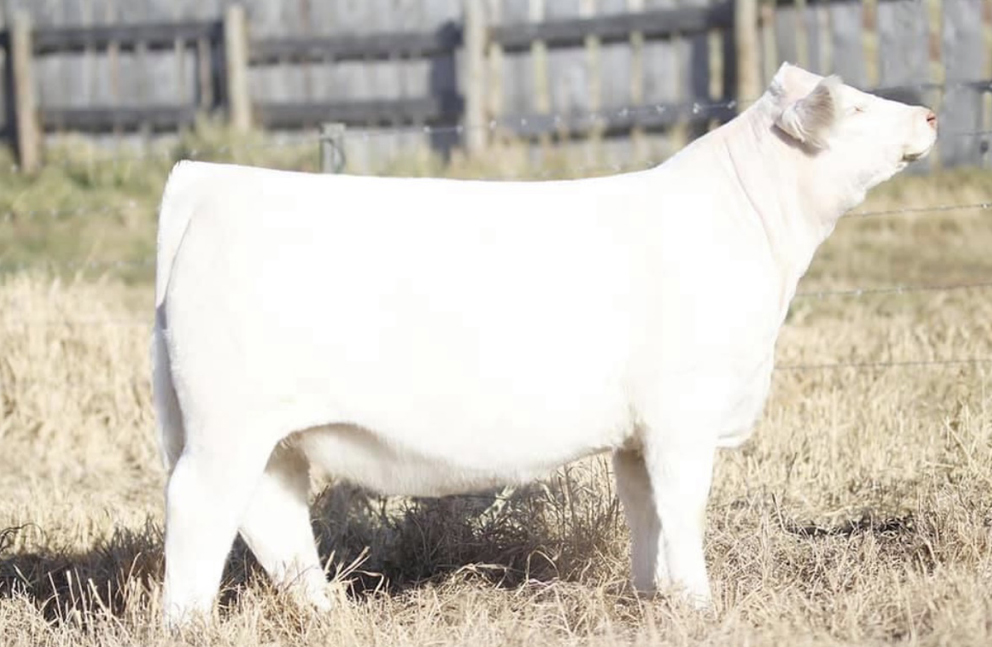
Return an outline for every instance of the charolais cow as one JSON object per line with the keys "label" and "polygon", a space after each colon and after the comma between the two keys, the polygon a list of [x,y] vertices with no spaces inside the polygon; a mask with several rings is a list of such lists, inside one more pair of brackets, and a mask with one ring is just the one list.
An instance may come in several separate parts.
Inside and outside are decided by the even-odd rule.
{"label": "charolais cow", "polygon": [[670,589],[705,607],[711,598],[703,550],[704,515],[716,449],[743,443],[767,400],[776,341],[797,283],[841,215],[864,200],[867,191],[929,152],[936,142],[936,118],[930,110],[883,99],[785,64],[758,102],[655,168],[601,178],[542,182],[502,182],[319,175],[197,162],[179,162],[169,177],[161,205],[157,254],[156,321],[153,335],[154,397],[167,469],[164,604],[165,621],[174,626],[212,608],[226,556],[238,531],[272,579],[321,609],[330,606],[308,516],[308,475],[311,467],[390,495],[440,496],[529,481],[580,457],[612,451],[617,488],[631,530],[633,585],[642,590]]}

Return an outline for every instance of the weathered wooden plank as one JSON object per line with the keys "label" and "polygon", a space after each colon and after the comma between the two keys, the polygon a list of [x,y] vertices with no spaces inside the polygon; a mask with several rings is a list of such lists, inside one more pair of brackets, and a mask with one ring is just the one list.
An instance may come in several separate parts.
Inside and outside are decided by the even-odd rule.
{"label": "weathered wooden plank", "polygon": [[[117,62],[119,90],[119,95],[117,101],[118,105],[140,106],[145,99],[148,86],[151,82],[147,72],[147,54],[149,50],[147,43],[141,39],[125,46],[115,41],[111,42]],[[145,0],[120,0],[117,5],[116,24],[136,24],[147,23],[147,6]],[[121,143],[142,143],[146,141],[144,136],[149,134],[151,127],[141,133],[142,137],[137,139],[122,140]],[[122,131],[130,129],[121,127],[114,130]]]}
{"label": "weathered wooden plank", "polygon": [[[325,101],[337,98],[339,89],[337,79],[337,65],[327,56],[322,56],[309,62],[308,71],[308,97],[312,100]],[[325,35],[334,33],[337,28],[335,3],[327,2],[311,3],[310,9],[313,25],[313,35]]]}
{"label": "weathered wooden plank", "polygon": [[225,7],[235,4],[243,6],[251,28],[252,36],[262,37],[281,34],[285,33],[284,26],[280,24],[279,4],[270,0],[232,0],[225,3]]}
{"label": "weathered wooden plank", "polygon": [[284,102],[255,104],[256,122],[270,128],[296,128],[303,124],[314,126],[326,121],[335,121],[358,125],[387,125],[417,121],[424,123],[444,122],[457,117],[462,111],[461,96],[443,97],[424,97],[404,99],[351,101],[319,103],[315,102],[304,102],[296,103]]}
{"label": "weathered wooden plank", "polygon": [[[642,32],[635,32],[631,34],[630,49],[631,53],[630,68],[629,104],[633,106],[640,106],[644,104],[644,46],[645,40]],[[643,129],[635,127],[630,132],[631,146],[631,155],[636,159],[643,159],[648,155],[647,142]],[[633,12],[644,12],[644,0],[627,0],[627,10]]]}
{"label": "weathered wooden plank", "polygon": [[[109,43],[102,46],[94,46],[90,64],[92,68],[90,95],[94,100],[99,100],[105,103],[118,96],[117,76],[118,72],[116,58],[109,53]],[[116,23],[116,0],[91,0],[92,23],[107,25]]]}
{"label": "weathered wooden plank", "polygon": [[826,74],[829,70],[829,52],[830,48],[829,29],[829,15],[825,4],[816,0],[808,0],[806,7],[802,13],[802,21],[805,32],[805,39],[807,48],[806,61],[809,70],[818,74]]}
{"label": "weathered wooden plank", "polygon": [[[144,94],[140,102],[147,105],[163,104],[175,102],[189,104],[190,89],[181,77],[177,64],[177,42],[184,42],[184,47],[191,45],[194,41],[187,39],[175,38],[170,47],[154,51],[146,50],[145,61],[145,74],[147,78],[154,79],[154,83],[146,83],[143,88]],[[146,4],[144,21],[153,22],[168,22],[174,19],[174,7],[159,0],[145,0]]]}
{"label": "weathered wooden plank", "polygon": [[[550,84],[549,86],[547,47],[543,41],[538,40],[531,43],[531,48],[534,106],[535,111],[541,113],[550,113],[551,107]],[[546,19],[545,0],[530,0],[529,20],[534,23],[539,23]]]}
{"label": "weathered wooden plank", "polygon": [[774,5],[767,3],[759,3],[759,28],[760,56],[762,76],[762,84],[767,86],[779,64],[776,48],[774,29]]}
{"label": "weathered wooden plank", "polygon": [[93,132],[122,131],[129,131],[147,128],[155,130],[174,130],[181,126],[188,126],[194,123],[196,115],[196,107],[188,105],[145,105],[141,106],[123,106],[78,108],[66,107],[46,107],[39,111],[42,126],[46,131],[63,130],[73,130]]}
{"label": "weathered wooden plank", "polygon": [[[605,120],[601,118],[600,112],[603,108],[603,98],[602,49],[603,45],[602,40],[599,36],[591,34],[585,37],[585,52],[589,72],[586,92],[588,96],[590,115],[589,137],[585,147],[585,163],[591,168],[602,165],[602,140],[605,135]],[[591,19],[595,18],[599,8],[599,0],[579,0],[580,18]]]}
{"label": "weathered wooden plank", "polygon": [[792,4],[778,3],[774,9],[774,31],[776,42],[777,61],[798,64],[799,56],[797,38],[799,29],[797,8]]}
{"label": "weathered wooden plank", "polygon": [[[374,86],[368,72],[368,63],[364,61],[336,61],[343,73],[347,74],[349,80],[350,92],[341,98],[374,99]],[[335,24],[336,34],[349,33],[361,35],[369,33],[370,27],[367,12],[368,5],[355,2],[345,2],[340,4],[339,11]]]}
{"label": "weathered wooden plank", "polygon": [[[589,105],[593,118],[603,108],[603,76],[601,66],[601,55],[603,42],[601,37],[594,33],[589,33],[584,38],[585,52],[589,72],[588,79],[587,93],[589,98]],[[599,10],[599,0],[579,0],[580,18],[593,21],[600,19],[596,15]]]}
{"label": "weathered wooden plank", "polygon": [[[310,0],[284,0],[276,4],[279,8],[280,22],[286,32],[309,36],[313,31],[313,27],[310,17]],[[301,101],[307,99],[307,64],[294,64],[286,59],[281,67],[280,74],[283,96],[289,100]],[[251,50],[249,45],[249,56]]]}
{"label": "weathered wooden plank", "polygon": [[[359,99],[367,100],[371,98],[372,87],[365,72],[366,64],[360,60],[347,60],[339,61],[327,56],[322,63],[314,63],[311,71],[314,81],[312,101],[326,103],[337,103]],[[355,1],[314,3],[312,9],[319,28],[315,30],[315,34],[334,36],[344,35],[359,36],[366,34],[370,28],[365,21],[365,8]],[[374,162],[375,152],[369,138],[357,136],[364,131],[365,124],[349,124],[344,140],[347,172],[371,173],[380,170]],[[377,5],[374,9],[382,8]]]}
{"label": "weathered wooden plank", "polygon": [[[878,57],[878,93],[889,98],[912,104],[927,104],[932,98],[932,93],[925,88],[930,78],[928,6],[918,0],[882,0],[877,6]],[[911,166],[909,170],[915,173],[925,172],[933,164],[933,156]]]}
{"label": "weathered wooden plank", "polygon": [[669,103],[655,106],[661,110],[627,110],[609,111],[594,117],[586,113],[576,113],[564,115],[551,115],[531,114],[525,115],[525,119],[511,118],[504,120],[501,125],[518,136],[528,138],[536,138],[544,134],[555,132],[573,137],[583,137],[593,124],[602,128],[605,134],[622,134],[633,128],[641,128],[645,130],[662,130],[683,123],[704,123],[710,119],[731,119],[736,113],[732,108],[714,107],[704,114],[695,109],[694,103]]}
{"label": "weathered wooden plank", "polygon": [[62,4],[61,0],[32,0],[26,4],[31,12],[34,23],[37,27],[56,25],[60,24],[62,19]]}
{"label": "weathered wooden plank", "polygon": [[867,82],[865,52],[862,39],[863,31],[863,8],[861,3],[855,0],[840,0],[829,5],[833,59],[833,72],[839,74],[847,84],[864,88]]}
{"label": "weathered wooden plank", "polygon": [[[966,84],[980,79],[984,69],[984,47],[981,22],[982,0],[943,0],[942,41],[946,83],[941,112],[941,123],[952,124],[955,131],[971,132],[981,130],[982,112],[981,95],[974,87]],[[958,135],[941,138],[939,147],[941,163],[945,168],[980,163],[982,155],[980,137]]]}
{"label": "weathered wooden plank", "polygon": [[[213,66],[216,62],[218,71],[222,63],[219,58],[215,61],[213,52],[215,47],[220,48],[220,43],[213,42],[208,38],[203,37],[187,40],[177,39],[174,54],[175,73],[180,87],[180,95],[175,98],[185,103],[189,101],[203,111],[213,108],[218,88],[213,75]],[[171,4],[172,17],[174,21],[217,18],[223,14],[218,0],[173,0]]]}
{"label": "weathered wooden plank", "polygon": [[[692,102],[694,116],[698,116],[714,101],[710,93],[711,79],[710,54],[708,34],[706,30],[700,32],[687,34],[682,49],[683,81],[684,85],[683,96],[688,102]],[[703,135],[708,129],[708,120],[700,118],[691,120],[687,133],[691,139]],[[721,5],[711,8],[707,6],[710,0],[683,0],[682,6],[688,8],[696,8],[700,10],[720,10]],[[728,28],[733,24],[715,21],[710,24],[709,28],[723,27]]]}
{"label": "weathered wooden plank", "polygon": [[502,114],[515,115],[525,114],[532,111],[533,70],[530,52],[530,40],[524,46],[509,50],[494,36],[505,24],[518,25],[525,25],[529,15],[529,0],[503,0],[502,5],[501,23],[494,25],[490,34],[491,39],[502,46],[504,61],[504,74],[502,86],[503,101]]}
{"label": "weathered wooden plank", "polygon": [[[620,109],[631,104],[629,100],[631,85],[632,51],[629,33],[626,38],[619,42],[600,44],[600,87],[602,95],[600,102],[600,110],[611,110]],[[627,13],[626,0],[598,0],[599,18],[608,18]]]}
{"label": "weathered wooden plank", "polygon": [[[558,48],[547,51],[548,63],[549,86],[551,94],[551,113],[556,114],[564,114],[586,112],[590,109],[590,99],[588,95],[589,77],[589,62],[584,51],[577,49]],[[545,14],[547,20],[560,20],[578,17],[580,10],[579,0],[547,0]]]}
{"label": "weathered wooden plank", "polygon": [[[282,2],[271,2],[263,0],[248,0],[244,4],[248,18],[250,37],[261,39],[271,37],[276,38],[286,36],[292,27],[285,24],[282,12]],[[255,100],[271,102],[291,99],[287,94],[286,75],[287,67],[282,59],[276,57],[271,64],[259,69],[253,69],[249,74],[251,95]],[[254,47],[249,45],[246,50],[249,61]]]}
{"label": "weathered wooden plank", "polygon": [[177,39],[191,41],[202,37],[215,38],[219,37],[220,24],[219,20],[190,20],[181,22],[161,21],[132,24],[106,24],[63,26],[40,26],[35,30],[34,51],[36,55],[55,53],[82,52],[88,49],[102,49],[115,42],[122,51],[133,51],[139,43],[143,43],[147,50],[171,50]]}
{"label": "weathered wooden plank", "polygon": [[448,22],[437,29],[421,32],[403,32],[381,33],[358,36],[344,34],[315,36],[273,36],[251,39],[251,65],[269,65],[280,62],[321,62],[331,58],[337,61],[359,61],[391,58],[416,55],[422,57],[449,55],[462,44],[462,26]]}
{"label": "weathered wooden plank", "polygon": [[[381,116],[381,121],[371,120],[365,124],[384,128],[369,142],[375,168],[382,169],[393,165],[402,154],[404,137],[400,127],[404,125],[422,126],[427,120],[421,112],[405,116],[397,112]],[[408,80],[402,73],[404,65],[399,55],[393,55],[380,60],[374,60],[370,57],[364,60],[363,72],[372,101],[383,102],[399,100],[402,95],[409,95]],[[371,0],[366,2],[366,12],[364,20],[369,35],[381,33],[393,33],[397,9],[404,11],[408,28],[417,28],[421,17],[415,6],[408,2],[400,6],[384,6],[384,0]]]}
{"label": "weathered wooden plank", "polygon": [[[65,83],[65,68],[68,59],[64,54],[45,57],[35,57],[34,64],[39,106],[64,104],[72,99],[67,94]],[[61,0],[34,0],[31,10],[36,27],[35,35],[40,28],[61,25],[64,19]]]}
{"label": "weathered wooden plank", "polygon": [[928,40],[929,29],[926,5],[918,0],[882,0],[878,5],[877,14],[879,41],[879,88],[888,89],[890,97],[909,103],[923,103],[925,99],[923,88],[915,87],[930,80],[930,66]]}
{"label": "weathered wooden plank", "polygon": [[[632,84],[632,48],[630,34],[627,39],[617,42],[601,44],[599,48],[600,99],[599,111],[600,115],[629,112],[632,102],[630,97]],[[633,153],[634,147],[631,138],[632,129],[620,130],[599,142],[598,158],[596,162],[608,166],[613,166],[629,161]],[[598,0],[598,16],[608,17],[629,13],[627,0]]]}
{"label": "weathered wooden plank", "polygon": [[[85,106],[92,100],[88,94],[90,85],[86,76],[89,71],[86,66],[85,54],[59,56],[62,60],[60,81],[62,92],[59,103],[66,106]],[[76,0],[71,2],[62,2],[62,13],[60,17],[60,24],[85,26],[92,23],[89,14],[89,0]]]}
{"label": "weathered wooden plank", "polygon": [[759,16],[757,0],[737,0],[734,29],[724,41],[724,65],[728,68],[725,73],[732,76],[725,84],[725,93],[732,93],[737,103],[737,109],[741,110],[752,101],[756,100],[762,91],[761,82],[760,43],[758,21]]}
{"label": "weathered wooden plank", "polygon": [[624,14],[553,21],[537,24],[522,22],[501,25],[493,29],[492,38],[501,44],[507,52],[528,49],[534,40],[544,40],[549,47],[572,47],[581,45],[587,37],[595,37],[604,42],[628,41],[631,33],[640,32],[647,38],[658,38],[703,31],[720,27],[729,27],[732,23],[732,3],[721,2],[711,6],[689,7],[677,9],[647,11],[640,14]]}
{"label": "weathered wooden plank", "polygon": [[228,0],[156,0],[170,7],[176,20],[219,20],[223,13],[224,7],[228,4]]}
{"label": "weathered wooden plank", "polygon": [[[644,47],[645,65],[645,106],[637,108],[637,117],[658,116],[661,120],[672,107],[683,101],[682,93],[684,86],[681,80],[684,71],[680,64],[677,43],[667,40],[649,39],[645,33],[646,42]],[[656,137],[650,154],[652,158],[662,159],[676,152],[681,146],[681,138],[674,137],[671,132],[665,132],[663,137]],[[673,10],[677,5],[676,0],[645,0],[647,12]],[[669,125],[676,123],[672,121]]]}

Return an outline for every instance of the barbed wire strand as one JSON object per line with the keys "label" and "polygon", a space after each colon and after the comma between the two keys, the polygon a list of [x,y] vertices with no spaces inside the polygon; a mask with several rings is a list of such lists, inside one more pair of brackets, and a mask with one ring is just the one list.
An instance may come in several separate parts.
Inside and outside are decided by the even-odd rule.
{"label": "barbed wire strand", "polygon": [[[909,285],[839,290],[826,290],[796,293],[794,299],[823,299],[837,297],[860,297],[874,295],[943,292],[948,292],[973,289],[992,289],[992,281],[988,282],[936,285]],[[9,320],[0,320],[0,325],[12,326],[11,325],[64,327],[106,325],[137,326],[151,327],[151,320],[126,318],[118,319],[26,319],[18,318]]]}
{"label": "barbed wire strand", "polygon": [[33,262],[0,262],[0,271],[14,271],[57,269],[66,270],[97,270],[120,269],[150,268],[155,266],[155,258],[132,260],[97,260],[87,261],[69,260]]}
{"label": "barbed wire strand", "polygon": [[881,369],[904,368],[945,367],[972,365],[976,366],[992,364],[992,357],[977,357],[973,358],[960,358],[925,360],[862,361],[808,364],[781,364],[774,367],[774,371],[785,372],[817,371],[851,369]]}
{"label": "barbed wire strand", "polygon": [[[40,208],[26,210],[10,209],[0,212],[0,222],[9,222],[21,219],[48,218],[55,220],[103,215],[127,215],[139,211],[154,212],[157,208],[143,206],[132,200],[123,205],[96,207]],[[515,174],[501,174],[496,177],[482,178],[497,181],[513,181],[574,178],[586,174],[619,173],[646,169],[656,163],[652,160],[644,159],[620,163],[590,165]],[[941,213],[960,211],[992,211],[992,201],[959,204],[944,204],[864,211],[855,211],[845,214],[842,218],[851,219],[906,214]]]}
{"label": "barbed wire strand", "polygon": [[[9,222],[21,219],[48,218],[55,220],[104,215],[126,215],[140,211],[151,212],[157,211],[157,207],[146,207],[132,201],[124,205],[116,206],[59,208],[42,208],[25,210],[11,209],[0,212],[0,222]],[[856,211],[845,214],[843,218],[850,219],[907,214],[940,213],[959,211],[992,211],[992,201],[960,204],[946,204],[866,211]],[[563,174],[576,172],[589,173],[621,172],[646,169],[646,162],[630,162],[632,163],[590,166],[539,172],[531,174],[503,175],[493,179],[500,181],[559,178],[564,179]]]}
{"label": "barbed wire strand", "polygon": [[836,297],[857,297],[873,295],[919,293],[920,292],[947,292],[972,289],[987,289],[992,288],[992,281],[988,282],[982,282],[955,284],[929,285],[910,285],[888,286],[872,288],[859,288],[835,290],[826,290],[803,292],[797,292],[794,298],[801,299],[805,298],[814,299],[820,299]]}
{"label": "barbed wire strand", "polygon": [[[777,373],[817,372],[846,370],[850,369],[863,370],[881,370],[911,368],[981,367],[987,365],[992,365],[992,357],[974,357],[968,358],[889,360],[871,361],[829,362],[802,364],[776,364],[773,369]],[[19,378],[14,382],[25,382],[37,386],[38,380],[26,380]],[[53,386],[64,386],[64,383],[54,382]],[[112,381],[117,377],[111,377]]]}
{"label": "barbed wire strand", "polygon": [[870,217],[916,213],[936,213],[969,210],[988,210],[992,209],[992,202],[981,202],[977,203],[933,205],[921,207],[907,207],[901,208],[859,212],[851,212],[845,215],[844,218],[857,218]]}
{"label": "barbed wire strand", "polygon": [[[983,281],[953,284],[940,284],[904,285],[852,288],[829,290],[799,291],[793,296],[797,299],[821,299],[839,297],[858,297],[876,295],[947,292],[977,289],[992,289],[992,281]],[[136,260],[89,261],[52,261],[41,263],[22,262],[10,263],[0,263],[0,271],[12,272],[28,270],[40,270],[59,269],[83,271],[90,270],[95,271],[102,270],[151,268],[155,266],[155,258],[147,258]]]}

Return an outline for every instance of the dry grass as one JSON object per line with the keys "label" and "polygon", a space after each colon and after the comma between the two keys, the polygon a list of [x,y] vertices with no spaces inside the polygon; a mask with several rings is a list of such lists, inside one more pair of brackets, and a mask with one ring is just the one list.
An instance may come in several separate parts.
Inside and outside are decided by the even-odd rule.
{"label": "dry grass", "polygon": [[[340,485],[319,493],[313,513],[323,555],[344,586],[335,613],[319,617],[295,609],[266,583],[242,545],[237,546],[228,565],[222,622],[183,637],[194,644],[487,645],[657,644],[662,645],[986,645],[992,643],[992,408],[990,364],[780,371],[755,437],[742,449],[720,455],[709,512],[707,551],[719,611],[712,615],[695,613],[667,600],[639,600],[626,589],[628,540],[603,459],[582,462],[510,497],[502,509],[485,511],[492,498],[454,498],[435,501],[386,500]],[[113,281],[58,279],[38,273],[9,275],[0,281],[0,507],[0,540],[0,623],[6,645],[162,645],[174,642],[158,627],[163,473],[157,458],[149,399],[147,340],[150,320],[148,287]],[[796,300],[779,346],[779,364],[992,357],[992,289]],[[992,215],[979,211],[845,220],[819,255],[802,289],[992,280]],[[865,208],[988,201],[992,196],[988,174],[976,172],[897,180],[879,192]],[[152,203],[152,179],[128,179],[117,186],[99,178],[73,189],[81,200],[100,200],[90,191]],[[43,176],[32,183],[20,179],[24,200],[73,200],[62,179]],[[147,246],[148,221],[127,238]]]}

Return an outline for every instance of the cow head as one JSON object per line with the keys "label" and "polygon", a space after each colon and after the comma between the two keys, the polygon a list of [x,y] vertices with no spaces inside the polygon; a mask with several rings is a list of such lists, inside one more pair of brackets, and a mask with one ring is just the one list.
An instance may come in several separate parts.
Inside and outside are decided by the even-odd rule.
{"label": "cow head", "polygon": [[850,187],[861,194],[900,171],[910,162],[928,155],[936,140],[937,120],[933,112],[925,107],[911,106],[860,91],[843,84],[837,76],[822,77],[785,63],[775,75],[768,92],[774,107],[774,123],[779,134],[804,151],[816,169],[854,186]]}

